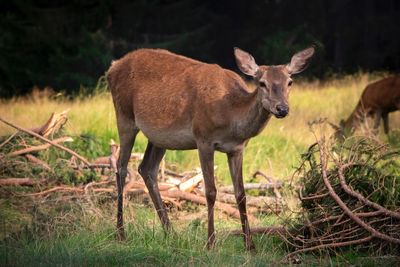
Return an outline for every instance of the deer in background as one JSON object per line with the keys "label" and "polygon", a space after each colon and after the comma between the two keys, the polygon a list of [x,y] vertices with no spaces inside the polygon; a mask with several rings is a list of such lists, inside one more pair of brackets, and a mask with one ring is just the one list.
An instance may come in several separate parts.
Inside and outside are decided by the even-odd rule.
{"label": "deer in background", "polygon": [[379,128],[381,119],[383,120],[384,132],[388,135],[389,129],[388,114],[400,109],[400,75],[390,77],[385,78],[368,85],[364,90],[356,107],[346,121],[342,120],[338,129],[337,135],[342,135],[346,133],[353,133],[364,122],[367,117],[374,117],[374,123],[373,128],[376,133]]}
{"label": "deer in background", "polygon": [[240,215],[246,250],[254,250],[246,210],[246,201],[242,173],[243,151],[250,138],[255,136],[263,130],[272,115],[278,118],[284,118],[289,113],[288,96],[292,82],[291,75],[299,73],[305,69],[315,50],[311,47],[295,54],[287,65],[267,66],[259,66],[250,54],[237,48],[233,50],[238,67],[243,73],[252,77],[258,87],[253,91],[249,89],[245,82],[238,74],[214,64],[207,64],[160,49],[139,49],[112,63],[107,73],[107,77],[115,108],[121,148],[118,163],[117,181],[118,195],[117,222],[117,238],[124,240],[122,191],[127,173],[127,167],[136,136],[141,130],[148,140],[147,147],[138,171],[143,178],[162,224],[165,230],[170,229],[170,222],[158,189],[157,176],[160,163],[167,149],[176,150],[198,149],[201,168],[203,173],[208,211],[208,236],[207,247],[212,248],[215,242],[214,221],[214,205],[217,193],[214,178],[214,151],[226,152]]}

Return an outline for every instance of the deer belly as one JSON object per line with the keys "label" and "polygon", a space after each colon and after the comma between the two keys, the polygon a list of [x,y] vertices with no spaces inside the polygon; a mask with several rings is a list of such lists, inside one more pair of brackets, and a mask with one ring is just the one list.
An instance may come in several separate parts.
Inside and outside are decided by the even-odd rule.
{"label": "deer belly", "polygon": [[173,129],[168,128],[162,129],[153,129],[149,127],[139,127],[140,129],[150,142],[159,147],[172,150],[179,150],[196,149],[197,147],[192,131],[189,127],[185,128]]}

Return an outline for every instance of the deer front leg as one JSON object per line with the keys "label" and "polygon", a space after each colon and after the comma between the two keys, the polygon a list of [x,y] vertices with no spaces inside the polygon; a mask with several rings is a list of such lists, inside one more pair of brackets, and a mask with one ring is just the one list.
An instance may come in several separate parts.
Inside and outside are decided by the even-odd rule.
{"label": "deer front leg", "polygon": [[241,223],[244,236],[245,247],[247,251],[255,250],[254,244],[252,240],[246,208],[246,198],[243,183],[242,167],[243,161],[243,150],[241,150],[236,152],[227,154],[228,158],[229,167],[233,184],[234,186],[235,195],[238,207],[240,214]]}
{"label": "deer front leg", "polygon": [[382,114],[383,126],[384,124],[384,130],[385,134],[388,134],[389,130],[388,115],[388,113],[386,112]]}
{"label": "deer front leg", "polygon": [[214,206],[216,198],[216,193],[217,193],[215,184],[214,175],[214,150],[212,146],[205,144],[198,144],[199,157],[203,174],[205,186],[205,193],[207,202],[208,212],[208,233],[207,248],[210,249],[214,247],[215,241],[214,218]]}

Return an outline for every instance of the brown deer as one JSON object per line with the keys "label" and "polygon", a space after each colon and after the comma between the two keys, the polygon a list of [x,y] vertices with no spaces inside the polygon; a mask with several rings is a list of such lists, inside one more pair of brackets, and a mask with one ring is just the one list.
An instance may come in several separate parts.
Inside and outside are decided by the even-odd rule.
{"label": "brown deer", "polygon": [[208,208],[208,235],[207,248],[213,247],[215,241],[214,224],[214,205],[217,193],[214,178],[214,151],[226,152],[240,215],[246,250],[254,250],[246,210],[246,200],[243,185],[242,169],[243,151],[250,138],[256,136],[266,125],[272,115],[278,118],[284,118],[289,113],[288,98],[289,88],[292,84],[291,75],[304,71],[315,50],[311,47],[295,54],[288,65],[266,66],[258,66],[250,54],[237,48],[233,50],[239,68],[243,73],[252,77],[258,87],[253,91],[249,90],[245,82],[238,74],[214,64],[207,64],[163,50],[155,49],[140,49],[130,53],[113,63],[107,73],[107,77],[115,108],[121,148],[118,164],[117,183],[118,191],[117,234],[119,239],[124,239],[122,192],[127,172],[127,165],[136,136],[140,130],[149,139],[144,157],[139,167],[139,172],[143,178],[165,231],[170,228],[170,222],[158,190],[157,177],[159,165],[167,149],[176,150],[198,149],[200,162],[204,178],[206,199]]}
{"label": "brown deer", "polygon": [[340,128],[336,134],[340,135],[352,133],[364,122],[367,117],[374,117],[374,123],[373,128],[376,133],[379,129],[381,117],[383,119],[384,131],[387,135],[389,131],[388,113],[395,111],[400,109],[400,75],[390,77],[385,78],[368,85],[364,90],[356,107],[346,121],[342,120],[340,123]]}

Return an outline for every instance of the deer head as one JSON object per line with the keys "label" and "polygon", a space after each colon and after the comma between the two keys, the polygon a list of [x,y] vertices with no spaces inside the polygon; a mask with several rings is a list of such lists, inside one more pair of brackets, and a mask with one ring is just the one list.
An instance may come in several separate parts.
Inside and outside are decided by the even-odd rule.
{"label": "deer head", "polygon": [[243,73],[252,77],[255,81],[257,86],[257,90],[263,107],[277,118],[283,118],[288,115],[289,111],[288,98],[289,93],[292,82],[291,75],[299,73],[306,69],[311,58],[315,51],[313,47],[310,47],[295,54],[291,59],[290,63],[284,65],[268,66],[264,65],[258,66],[252,56],[248,53],[238,48],[234,48],[234,53],[238,67]]}

